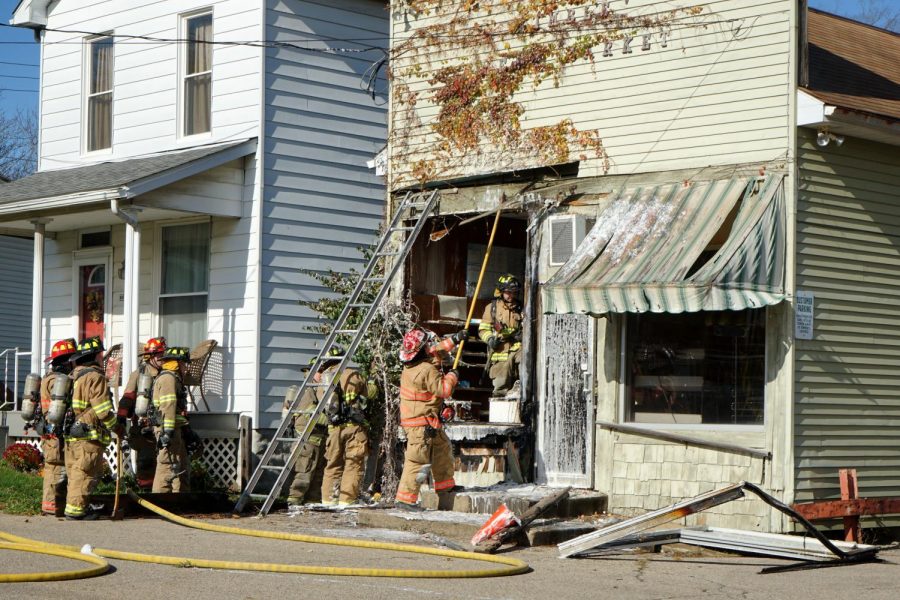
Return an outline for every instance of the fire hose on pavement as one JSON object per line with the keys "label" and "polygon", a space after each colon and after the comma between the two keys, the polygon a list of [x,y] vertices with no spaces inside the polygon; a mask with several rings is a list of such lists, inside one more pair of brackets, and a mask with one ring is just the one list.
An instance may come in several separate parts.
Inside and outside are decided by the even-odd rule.
{"label": "fire hose on pavement", "polygon": [[480,569],[458,570],[388,569],[382,568],[338,567],[215,560],[144,554],[93,548],[89,554],[79,553],[79,548],[34,540],[0,532],[0,549],[41,553],[90,562],[96,566],[84,570],[41,573],[0,574],[0,582],[57,581],[90,577],[104,574],[110,567],[103,558],[187,567],[320,575],[408,578],[477,578],[516,575],[529,571],[528,564],[518,559],[393,543],[325,537],[223,526],[196,521],[178,516],[138,497],[134,492],[128,491],[131,498],[145,508],[174,523],[201,530],[237,535],[310,543],[402,552],[493,563],[502,566]]}

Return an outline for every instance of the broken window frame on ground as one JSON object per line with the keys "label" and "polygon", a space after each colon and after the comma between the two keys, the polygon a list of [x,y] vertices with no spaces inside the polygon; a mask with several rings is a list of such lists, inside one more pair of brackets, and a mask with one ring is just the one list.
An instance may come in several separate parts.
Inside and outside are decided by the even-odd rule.
{"label": "broken window frame on ground", "polygon": [[[558,548],[561,558],[583,556],[590,553],[624,549],[632,547],[679,542],[752,554],[821,562],[827,564],[843,564],[875,560],[878,547],[831,541],[798,512],[769,494],[756,484],[741,482],[727,487],[711,491],[664,508],[646,513],[559,544]],[[771,507],[787,515],[801,525],[812,540],[805,537],[711,528],[683,528],[675,535],[673,530],[658,532],[650,531],[655,527],[744,497],[746,491],[750,491]],[[762,572],[770,572],[783,569],[776,567]]]}

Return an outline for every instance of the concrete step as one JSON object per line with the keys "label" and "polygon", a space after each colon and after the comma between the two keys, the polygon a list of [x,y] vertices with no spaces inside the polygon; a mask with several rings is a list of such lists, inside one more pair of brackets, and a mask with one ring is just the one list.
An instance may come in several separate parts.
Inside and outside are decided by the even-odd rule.
{"label": "concrete step", "polygon": [[[420,493],[420,501],[423,507],[432,510],[447,510],[461,513],[492,514],[502,503],[517,514],[522,514],[531,506],[547,496],[556,492],[559,488],[531,485],[513,485],[503,484],[486,488],[466,489],[460,492],[439,494],[429,489],[423,489]],[[557,518],[570,519],[604,513],[608,505],[607,495],[597,491],[572,489],[567,500],[562,501],[543,514],[541,518]]]}

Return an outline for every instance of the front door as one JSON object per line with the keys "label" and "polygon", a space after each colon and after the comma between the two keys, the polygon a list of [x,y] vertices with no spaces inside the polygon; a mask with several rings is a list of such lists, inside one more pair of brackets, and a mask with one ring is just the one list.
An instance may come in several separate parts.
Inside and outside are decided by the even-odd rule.
{"label": "front door", "polygon": [[536,452],[538,481],[548,485],[590,488],[593,482],[594,399],[593,394],[593,371],[592,367],[594,335],[593,318],[586,315],[559,315],[543,315],[540,355],[539,384],[538,443]]}
{"label": "front door", "polygon": [[107,330],[107,317],[109,306],[109,266],[106,256],[92,259],[81,259],[76,261],[75,268],[76,291],[75,303],[76,329],[79,340],[98,335],[105,342]]}

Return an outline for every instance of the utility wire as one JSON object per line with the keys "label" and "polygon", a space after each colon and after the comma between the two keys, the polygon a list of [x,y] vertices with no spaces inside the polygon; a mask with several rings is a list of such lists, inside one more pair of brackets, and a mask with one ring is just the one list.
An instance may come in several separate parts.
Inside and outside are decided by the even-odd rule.
{"label": "utility wire", "polygon": [[27,79],[31,79],[35,80],[39,79],[38,77],[34,76],[29,76],[13,75],[0,73],[0,78],[4,78]]}
{"label": "utility wire", "polygon": [[39,67],[40,65],[36,63],[24,63],[18,62],[0,61],[0,64],[5,65],[15,66],[30,67]]}

